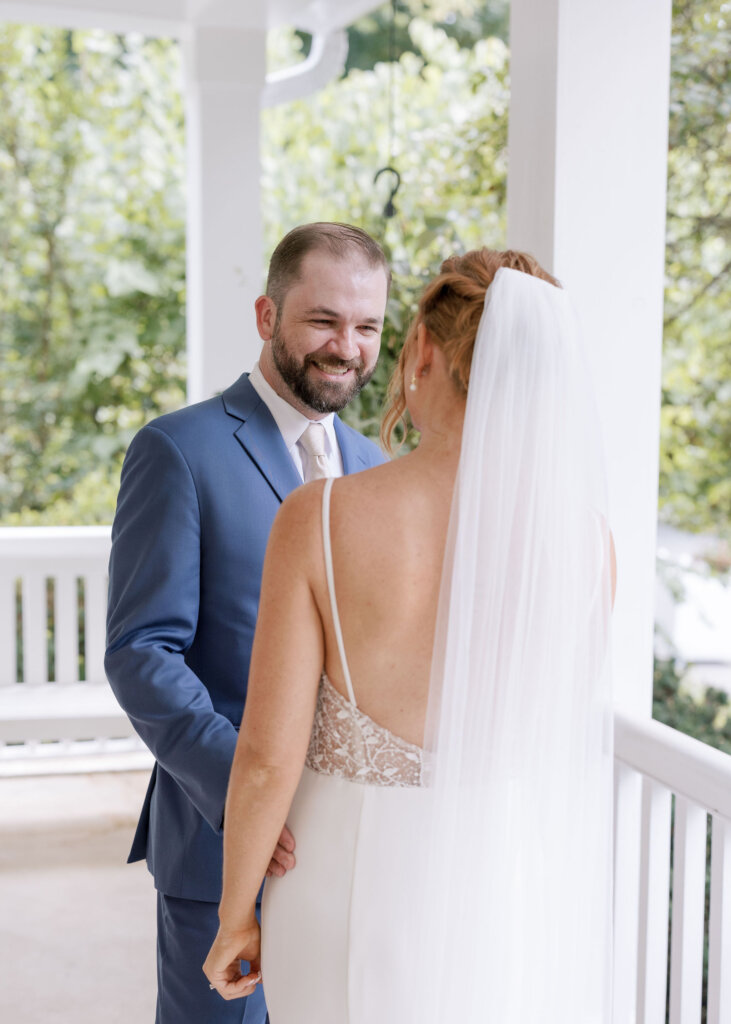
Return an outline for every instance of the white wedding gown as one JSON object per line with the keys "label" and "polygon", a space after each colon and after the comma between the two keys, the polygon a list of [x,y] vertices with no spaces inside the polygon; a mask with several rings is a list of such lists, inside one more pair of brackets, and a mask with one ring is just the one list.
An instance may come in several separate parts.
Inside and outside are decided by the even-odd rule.
{"label": "white wedding gown", "polygon": [[344,652],[333,584],[329,529],[329,479],[323,497],[323,532],[330,598],[349,700],[339,693],[324,673],[321,680],[315,719],[305,765],[287,822],[296,840],[296,868],[282,877],[266,881],[262,905],[262,970],[264,990],[271,1024],[408,1024],[411,984],[409,977],[413,948],[407,914],[399,913],[399,872],[407,872],[428,791],[423,787],[424,751],[374,722],[358,708]]}

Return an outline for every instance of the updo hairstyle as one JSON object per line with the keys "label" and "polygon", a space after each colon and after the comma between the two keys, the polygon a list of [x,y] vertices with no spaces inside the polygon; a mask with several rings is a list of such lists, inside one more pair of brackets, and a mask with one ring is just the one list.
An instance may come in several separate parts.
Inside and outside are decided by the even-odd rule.
{"label": "updo hairstyle", "polygon": [[541,267],[535,258],[526,253],[512,250],[500,251],[484,248],[446,259],[442,264],[439,275],[425,287],[420,299],[416,315],[410,326],[396,367],[389,383],[386,408],[381,427],[381,441],[387,451],[393,454],[393,432],[403,422],[406,409],[404,366],[416,339],[419,324],[424,323],[432,341],[440,347],[446,359],[449,376],[460,396],[467,395],[474,344],[485,301],[486,292],[498,269],[504,267],[521,271],[560,287],[559,282]]}

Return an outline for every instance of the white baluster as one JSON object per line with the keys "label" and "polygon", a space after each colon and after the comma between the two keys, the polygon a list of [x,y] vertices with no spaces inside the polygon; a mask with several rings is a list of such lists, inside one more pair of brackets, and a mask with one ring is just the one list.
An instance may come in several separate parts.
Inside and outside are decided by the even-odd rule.
{"label": "white baluster", "polygon": [[85,678],[87,682],[96,683],[105,681],[104,663],[107,593],[107,573],[98,572],[84,575],[85,641],[85,656],[86,671]]}
{"label": "white baluster", "polygon": [[636,1016],[639,878],[639,853],[641,794],[641,776],[636,771],[617,761],[615,765],[615,857],[614,920],[615,942],[613,987],[614,1021],[618,1024],[635,1024]]}
{"label": "white baluster", "polygon": [[23,653],[23,680],[26,684],[39,685],[48,681],[46,578],[43,571],[25,572],[22,578],[22,631]]}
{"label": "white baluster", "polygon": [[665,1024],[667,992],[669,891],[670,881],[671,790],[646,776],[643,783],[642,817],[640,916],[640,941],[639,946],[637,1020],[644,1024]]}
{"label": "white baluster", "polygon": [[3,573],[0,577],[0,635],[2,639],[0,646],[0,686],[15,684],[17,680],[16,604],[16,579],[14,574]]}
{"label": "white baluster", "polygon": [[731,823],[716,815],[713,820],[711,870],[708,980],[707,1000],[707,1024],[730,1024],[731,1020]]}
{"label": "white baluster", "polygon": [[77,592],[77,577],[73,571],[58,572],[54,582],[54,639],[55,661],[55,680],[62,684],[76,683],[79,679],[79,616]]}
{"label": "white baluster", "polygon": [[671,949],[670,1013],[669,1024],[700,1024],[701,1018],[705,896],[706,837],[707,815],[704,809],[682,797],[676,796],[675,803]]}

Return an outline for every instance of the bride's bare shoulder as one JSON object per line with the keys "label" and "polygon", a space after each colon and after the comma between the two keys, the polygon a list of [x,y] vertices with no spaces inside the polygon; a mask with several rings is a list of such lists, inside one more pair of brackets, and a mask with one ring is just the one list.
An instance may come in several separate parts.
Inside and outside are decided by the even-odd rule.
{"label": "bride's bare shoulder", "polygon": [[[333,506],[344,507],[348,515],[360,512],[367,517],[377,515],[382,502],[398,482],[400,475],[399,467],[390,462],[336,479],[333,484],[332,499]],[[273,535],[285,533],[303,544],[312,538],[319,538],[322,518],[322,505],[325,480],[316,480],[298,487],[286,497],[276,517],[272,531]]]}
{"label": "bride's bare shoulder", "polygon": [[291,492],[284,500],[275,518],[272,531],[293,530],[298,531],[315,521],[319,523],[320,518],[325,480],[321,479],[304,484]]}

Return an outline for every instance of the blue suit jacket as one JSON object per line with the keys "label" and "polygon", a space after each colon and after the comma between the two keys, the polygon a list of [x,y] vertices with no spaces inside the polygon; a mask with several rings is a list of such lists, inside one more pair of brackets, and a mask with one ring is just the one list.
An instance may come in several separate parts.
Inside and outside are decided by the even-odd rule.
{"label": "blue suit jacket", "polygon": [[[117,698],[156,760],[129,860],[146,858],[157,888],[170,896],[215,901],[220,899],[222,859],[221,827],[227,784],[245,697],[267,537],[280,503],[301,481],[270,411],[244,375],[222,395],[152,421],[135,436],[126,456],[112,534],[106,672]],[[335,418],[335,426],[346,474],[384,462],[378,447]]]}

